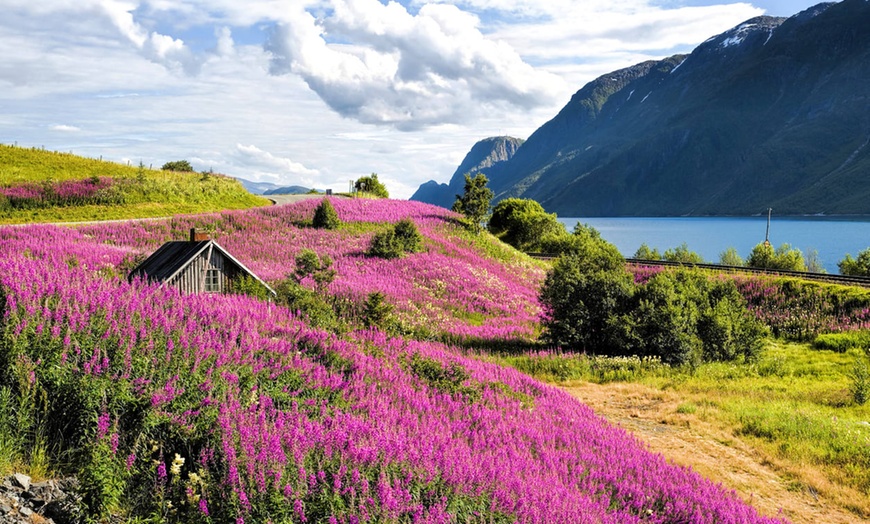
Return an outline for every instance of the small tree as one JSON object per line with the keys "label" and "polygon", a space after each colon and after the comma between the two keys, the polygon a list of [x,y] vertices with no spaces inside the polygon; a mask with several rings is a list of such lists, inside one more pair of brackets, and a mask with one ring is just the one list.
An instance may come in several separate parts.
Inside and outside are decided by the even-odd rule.
{"label": "small tree", "polygon": [[870,276],[870,247],[858,253],[857,259],[853,259],[850,254],[847,254],[843,260],[838,263],[838,267],[841,274],[845,275],[862,276]]}
{"label": "small tree", "polygon": [[166,162],[160,169],[168,171],[185,172],[193,172],[194,170],[189,161],[185,160],[174,161]]}
{"label": "small tree", "polygon": [[703,258],[697,253],[689,250],[687,245],[684,241],[680,246],[666,250],[663,255],[663,259],[667,261],[689,264],[698,264],[704,262]]}
{"label": "small tree", "polygon": [[355,191],[369,194],[379,198],[389,198],[389,194],[385,186],[378,179],[378,175],[372,172],[371,176],[366,176],[359,178],[354,184]]}
{"label": "small tree", "polygon": [[633,258],[641,260],[660,260],[662,259],[661,255],[657,249],[651,249],[646,243],[642,243],[641,245],[635,253]]}
{"label": "small tree", "polygon": [[422,248],[422,238],[415,224],[412,220],[406,218],[401,220],[396,223],[393,229],[396,239],[404,253],[414,253],[419,252]]}
{"label": "small tree", "polygon": [[719,262],[721,265],[741,267],[744,266],[745,262],[734,247],[729,247],[724,251],[720,253],[719,258]]}
{"label": "small tree", "polygon": [[341,225],[341,221],[337,213],[328,198],[324,198],[315,210],[312,224],[315,228],[328,229],[332,230],[337,228]]}
{"label": "small tree", "polygon": [[797,271],[806,271],[806,265],[802,254],[800,250],[791,248],[788,244],[783,244],[778,248],[774,249],[769,243],[761,243],[754,247],[746,263],[748,267]]}
{"label": "small tree", "polygon": [[578,234],[575,230],[573,250],[559,259],[547,276],[539,297],[544,309],[543,323],[545,330],[544,338],[550,343],[568,348],[607,354],[618,354],[624,352],[626,347],[627,322],[624,313],[632,295],[633,283],[631,274],[626,270],[624,260],[616,248],[591,232],[584,229]]}
{"label": "small tree", "polygon": [[364,323],[366,327],[376,327],[382,330],[387,328],[392,317],[393,306],[387,302],[384,294],[380,292],[373,292],[368,295],[364,307]]}
{"label": "small tree", "polygon": [[471,178],[470,174],[465,174],[465,183],[463,195],[456,195],[456,200],[453,206],[453,211],[463,214],[470,222],[475,232],[478,233],[481,231],[481,223],[489,212],[491,201],[494,195],[493,191],[487,187],[488,179],[484,174],[478,173],[475,177]]}
{"label": "small tree", "polygon": [[333,281],[336,275],[336,271],[332,267],[333,262],[329,255],[318,256],[317,253],[309,249],[304,249],[295,257],[296,270],[295,268],[294,276],[297,283],[301,283],[305,278],[310,276],[314,281],[319,291],[323,291],[327,285]]}
{"label": "small tree", "polygon": [[566,234],[564,225],[559,222],[555,214],[548,214],[538,202],[530,199],[509,198],[499,202],[495,207],[487,225],[489,231],[503,241],[521,250],[529,252],[541,250],[543,239]]}

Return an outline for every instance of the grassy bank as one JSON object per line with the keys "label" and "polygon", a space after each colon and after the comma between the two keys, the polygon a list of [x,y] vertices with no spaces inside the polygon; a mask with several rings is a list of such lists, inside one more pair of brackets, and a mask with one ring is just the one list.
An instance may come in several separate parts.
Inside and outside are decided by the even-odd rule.
{"label": "grassy bank", "polygon": [[81,221],[168,216],[173,214],[212,212],[228,209],[242,209],[270,204],[267,199],[248,193],[234,178],[211,173],[181,173],[151,169],[143,165],[135,167],[62,153],[0,145],[0,223],[9,224],[40,222]]}
{"label": "grassy bank", "polygon": [[676,421],[683,415],[689,415],[729,430],[734,436],[750,444],[764,459],[783,471],[792,480],[793,488],[817,492],[864,518],[870,515],[870,404],[859,405],[854,398],[854,374],[860,360],[867,356],[858,351],[840,352],[812,349],[809,345],[770,340],[758,361],[750,364],[710,363],[693,368],[670,368],[654,360],[590,357],[584,355],[540,354],[503,357],[501,361],[542,380],[559,384],[627,382],[640,384],[679,395],[682,400],[672,415]]}

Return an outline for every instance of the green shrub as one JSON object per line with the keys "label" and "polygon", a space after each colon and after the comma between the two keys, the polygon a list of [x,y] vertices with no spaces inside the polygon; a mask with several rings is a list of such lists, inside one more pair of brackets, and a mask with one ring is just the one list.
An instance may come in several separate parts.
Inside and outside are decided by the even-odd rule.
{"label": "green shrub", "polygon": [[386,259],[394,259],[399,258],[404,254],[404,250],[400,241],[396,236],[394,229],[390,229],[378,233],[373,236],[369,249],[367,253],[371,256]]}
{"label": "green shrub", "polygon": [[641,355],[659,356],[663,362],[673,365],[696,365],[702,361],[727,361],[739,359],[752,360],[760,353],[764,328],[749,311],[745,301],[731,280],[711,281],[702,273],[690,270],[660,272],[638,289],[636,307],[633,317]]}
{"label": "green shrub", "polygon": [[735,266],[740,267],[745,265],[745,262],[734,247],[729,247],[724,251],[720,253],[719,258],[719,263],[722,265],[731,266]]}
{"label": "green shrub", "polygon": [[311,277],[314,281],[317,288],[321,293],[325,290],[326,286],[333,281],[336,275],[336,270],[332,268],[333,261],[329,255],[318,256],[317,253],[309,249],[304,249],[295,257],[295,262],[296,268],[294,273],[295,281],[300,284],[307,277]]}
{"label": "green shrub", "polygon": [[657,249],[651,249],[646,243],[642,243],[638,249],[633,256],[633,258],[643,260],[661,260],[662,256]]}
{"label": "green shrub", "polygon": [[406,253],[410,253],[419,252],[422,248],[422,237],[418,231],[415,224],[409,219],[402,219],[393,226],[386,230],[375,234],[372,239],[367,254],[371,256],[387,259],[393,259],[402,257]]}
{"label": "green shrub", "polygon": [[[192,166],[189,161],[185,160],[174,161],[166,162],[160,169],[166,171],[187,172],[193,172],[194,170]],[[140,163],[140,167],[144,169],[144,164]]]}
{"label": "green shrub", "polygon": [[847,254],[843,260],[838,263],[838,267],[841,274],[845,275],[862,276],[870,276],[870,248],[868,248],[858,253],[857,259],[853,259],[850,254]]}
{"label": "green shrub", "polygon": [[232,280],[230,284],[230,291],[231,293],[247,295],[262,300],[268,300],[272,295],[265,285],[253,276],[249,275],[243,275]]}
{"label": "green shrub", "polygon": [[368,295],[364,307],[364,324],[368,327],[376,327],[382,330],[386,330],[390,324],[393,309],[392,305],[386,302],[384,293],[378,292],[373,292]]}
{"label": "green shrub", "polygon": [[795,271],[806,271],[807,269],[802,252],[798,249],[789,247],[789,244],[783,244],[779,247],[775,249],[768,243],[762,243],[755,246],[746,262],[746,266],[756,268]]}
{"label": "green shrub", "polygon": [[409,219],[402,219],[395,224],[393,229],[396,240],[404,253],[412,253],[419,252],[422,248],[423,239],[414,222]]}
{"label": "green shrub", "polygon": [[332,230],[336,229],[341,225],[341,221],[337,213],[328,198],[324,198],[315,210],[312,223],[315,228]]}
{"label": "green shrub", "polygon": [[813,342],[813,347],[816,349],[830,350],[843,353],[853,348],[859,348],[865,350],[870,350],[870,331],[865,330],[859,331],[852,331],[836,333],[821,334],[817,336]]}
{"label": "green shrub", "polygon": [[354,187],[357,192],[365,193],[380,198],[389,198],[389,194],[385,186],[378,179],[378,175],[372,172],[372,176],[363,176],[354,183]]}
{"label": "green shrub", "polygon": [[680,246],[666,250],[663,255],[663,260],[687,264],[697,264],[704,263],[703,258],[697,253],[689,250],[687,244],[683,242]]}
{"label": "green shrub", "polygon": [[544,338],[547,342],[567,348],[605,354],[620,354],[625,351],[626,322],[623,314],[632,295],[633,288],[632,277],[625,268],[624,260],[616,248],[592,232],[581,230],[571,253],[561,256],[547,276],[540,295],[544,311]]}
{"label": "green shrub", "polygon": [[547,214],[539,203],[530,199],[509,198],[499,202],[495,207],[487,225],[489,231],[503,241],[523,251],[530,252],[542,251],[542,239],[549,237],[568,234],[564,227],[558,220],[555,214]]}

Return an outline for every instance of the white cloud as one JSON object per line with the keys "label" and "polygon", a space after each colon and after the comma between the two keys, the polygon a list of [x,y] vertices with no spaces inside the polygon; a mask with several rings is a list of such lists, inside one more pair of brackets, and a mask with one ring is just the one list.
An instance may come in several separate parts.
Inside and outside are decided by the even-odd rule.
{"label": "white cloud", "polygon": [[236,149],[243,161],[246,165],[262,168],[270,171],[279,176],[290,174],[311,177],[315,176],[320,173],[316,170],[307,168],[303,165],[290,159],[276,156],[253,145],[248,145],[236,144]]}
{"label": "white cloud", "polygon": [[[414,16],[398,3],[382,4],[376,0],[334,0],[327,3],[331,10],[319,18],[298,6],[290,22],[277,26],[267,47],[273,54],[272,71],[277,74],[297,74],[336,112],[364,123],[393,125],[406,130],[452,122],[465,122],[484,112],[512,107],[524,110],[552,103],[556,95],[564,92],[565,84],[561,78],[535,69],[524,62],[516,51],[506,44],[486,38],[478,29],[478,18],[453,6],[426,4]],[[339,40],[346,41],[343,45],[333,43]]]}
{"label": "white cloud", "polygon": [[[171,160],[189,159],[199,171],[208,169],[248,179],[346,190],[349,180],[377,171],[394,197],[409,197],[418,185],[430,179],[446,180],[476,140],[502,134],[525,137],[554,115],[582,84],[607,72],[685,49],[758,13],[746,4],[672,9],[654,6],[652,0],[449,0],[403,0],[401,4],[363,0],[1,0],[0,47],[11,51],[0,55],[0,141],[57,150],[157,166]],[[696,0],[667,0],[673,4]]]}
{"label": "white cloud", "polygon": [[69,125],[58,124],[50,126],[51,131],[66,132],[77,132],[82,130],[78,127]]}

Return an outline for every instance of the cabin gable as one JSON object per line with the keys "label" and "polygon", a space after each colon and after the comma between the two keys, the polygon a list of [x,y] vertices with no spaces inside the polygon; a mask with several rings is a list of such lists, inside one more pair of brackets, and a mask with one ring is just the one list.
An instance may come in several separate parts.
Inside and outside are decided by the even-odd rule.
{"label": "cabin gable", "polygon": [[271,294],[276,295],[273,290],[213,240],[193,229],[189,241],[168,241],[131,272],[129,278],[144,278],[151,282],[161,282],[177,288],[185,293],[225,293],[231,290],[232,282],[244,275],[249,275],[264,285]]}

